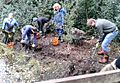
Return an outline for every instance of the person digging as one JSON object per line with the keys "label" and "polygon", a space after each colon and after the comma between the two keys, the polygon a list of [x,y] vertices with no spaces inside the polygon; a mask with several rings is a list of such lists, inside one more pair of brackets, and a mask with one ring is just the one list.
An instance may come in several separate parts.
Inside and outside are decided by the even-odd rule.
{"label": "person digging", "polygon": [[32,19],[32,22],[36,22],[38,26],[38,29],[41,36],[43,36],[43,38],[46,37],[47,34],[46,34],[48,26],[50,19],[46,17],[37,17],[39,18],[35,17]]}
{"label": "person digging", "polygon": [[[35,48],[37,43],[36,32],[37,32],[37,28],[31,25],[25,25],[21,30],[22,34],[22,38],[21,43],[22,44],[25,46],[25,52],[28,48],[28,46],[30,50],[32,45],[32,48]],[[32,37],[32,33],[33,35],[33,40]]]}
{"label": "person digging", "polygon": [[98,32],[99,32],[100,36],[98,42],[96,43],[96,47],[97,47],[101,44],[102,49],[99,53],[98,51],[98,55],[103,55],[103,59],[100,59],[99,62],[102,63],[107,63],[109,58],[108,52],[109,50],[108,51],[108,46],[111,42],[117,35],[118,33],[118,29],[116,25],[117,24],[115,24],[108,20],[104,19],[97,19],[89,18],[91,19],[87,19],[87,26],[94,27],[96,27]]}

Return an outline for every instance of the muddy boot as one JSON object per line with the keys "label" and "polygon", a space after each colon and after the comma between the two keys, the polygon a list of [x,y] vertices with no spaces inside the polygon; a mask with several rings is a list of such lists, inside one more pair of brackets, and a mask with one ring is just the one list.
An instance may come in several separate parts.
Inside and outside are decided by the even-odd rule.
{"label": "muddy boot", "polygon": [[108,53],[103,51],[103,50],[99,52],[98,51],[98,55],[107,55]]}
{"label": "muddy boot", "polygon": [[104,55],[103,59],[98,61],[100,62],[99,63],[105,64],[103,63],[108,63],[109,56],[108,55]]}

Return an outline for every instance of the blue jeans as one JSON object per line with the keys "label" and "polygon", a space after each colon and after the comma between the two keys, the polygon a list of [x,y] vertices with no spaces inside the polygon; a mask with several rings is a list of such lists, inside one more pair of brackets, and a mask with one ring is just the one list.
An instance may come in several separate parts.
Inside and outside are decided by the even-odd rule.
{"label": "blue jeans", "polygon": [[108,50],[108,46],[115,37],[117,36],[118,32],[119,31],[114,31],[112,32],[107,34],[104,39],[101,46],[102,46],[102,48],[104,52],[108,52],[109,48]]}
{"label": "blue jeans", "polygon": [[56,28],[56,32],[59,38],[60,37],[63,35],[64,31],[63,29],[58,28],[57,30]]}

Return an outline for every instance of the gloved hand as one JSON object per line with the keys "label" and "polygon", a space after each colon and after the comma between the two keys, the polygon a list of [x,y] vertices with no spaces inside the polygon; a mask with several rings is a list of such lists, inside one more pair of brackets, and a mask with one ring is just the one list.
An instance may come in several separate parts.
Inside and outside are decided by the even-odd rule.
{"label": "gloved hand", "polygon": [[4,30],[6,34],[7,32],[9,35],[10,32],[6,30]]}
{"label": "gloved hand", "polygon": [[96,44],[96,48],[99,48],[100,47],[100,43],[98,41]]}
{"label": "gloved hand", "polygon": [[34,44],[32,44],[33,49],[36,45]]}
{"label": "gloved hand", "polygon": [[25,40],[22,39],[20,42],[21,43],[25,43]]}
{"label": "gloved hand", "polygon": [[42,31],[39,31],[40,35],[41,37],[42,35]]}
{"label": "gloved hand", "polygon": [[15,33],[15,29],[14,27],[12,32]]}
{"label": "gloved hand", "polygon": [[8,34],[8,37],[11,38],[13,36],[10,34]]}

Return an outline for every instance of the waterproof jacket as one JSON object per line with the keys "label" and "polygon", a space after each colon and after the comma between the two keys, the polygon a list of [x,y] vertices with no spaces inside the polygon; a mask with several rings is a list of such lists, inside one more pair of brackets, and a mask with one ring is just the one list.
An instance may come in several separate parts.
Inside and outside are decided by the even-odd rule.
{"label": "waterproof jacket", "polygon": [[57,12],[55,13],[53,18],[52,19],[55,24],[59,26],[63,26],[64,24],[64,17],[66,13],[66,10],[63,8],[62,8]]}
{"label": "waterproof jacket", "polygon": [[33,33],[32,30],[32,26],[31,25],[27,25],[23,27],[21,31],[22,31],[22,40],[25,40],[26,42],[29,41],[30,43],[31,39],[31,35],[32,33],[34,37],[33,38],[33,42],[36,46],[36,33]]}
{"label": "waterproof jacket", "polygon": [[15,30],[15,26],[18,27],[18,25],[17,21],[13,18],[5,18],[3,22],[3,24],[2,29],[7,31],[10,32],[15,32],[12,30]]}

